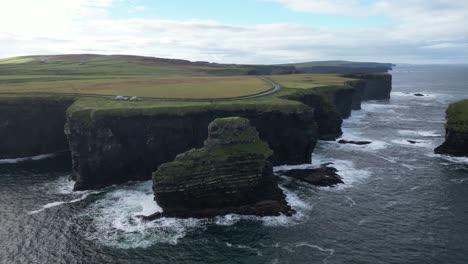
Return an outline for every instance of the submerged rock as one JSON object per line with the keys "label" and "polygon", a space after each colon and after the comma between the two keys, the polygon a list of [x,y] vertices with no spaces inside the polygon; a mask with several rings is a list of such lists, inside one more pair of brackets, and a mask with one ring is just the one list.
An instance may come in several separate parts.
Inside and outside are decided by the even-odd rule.
{"label": "submerged rock", "polygon": [[344,140],[345,139],[338,141],[338,143],[343,144],[347,144],[362,145],[367,145],[373,143],[369,141],[352,141]]}
{"label": "submerged rock", "polygon": [[327,187],[332,187],[344,183],[341,177],[337,174],[337,170],[332,167],[328,167],[329,164],[325,164],[320,167],[316,168],[298,169],[289,170],[285,171],[278,171],[274,173],[277,175],[281,175],[297,179],[308,183],[316,186]]}
{"label": "submerged rock", "polygon": [[435,153],[440,154],[446,154],[456,156],[468,156],[468,99],[461,101],[457,102],[450,105],[447,111],[446,120],[446,132],[445,141],[442,145],[435,149]]}
{"label": "submerged rock", "polygon": [[273,216],[283,213],[288,215],[292,214],[292,210],[285,200],[285,196],[277,184],[270,160],[273,153],[266,143],[260,140],[257,130],[249,124],[249,120],[239,117],[215,119],[209,126],[209,135],[202,148],[188,151],[177,156],[173,162],[162,164],[153,175],[153,187],[156,202],[162,207],[164,213],[158,213],[146,218],[151,219],[162,217],[177,217],[186,218],[191,217],[202,218],[233,213],[247,215]]}

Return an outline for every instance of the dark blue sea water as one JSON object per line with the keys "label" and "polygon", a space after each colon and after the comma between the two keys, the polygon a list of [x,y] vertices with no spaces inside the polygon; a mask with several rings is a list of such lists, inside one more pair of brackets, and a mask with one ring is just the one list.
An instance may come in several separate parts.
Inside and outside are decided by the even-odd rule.
{"label": "dark blue sea water", "polygon": [[[69,158],[65,156],[30,161],[0,160],[0,263],[330,263],[441,263],[456,264],[468,263],[468,158],[452,158],[433,154],[433,149],[443,141],[444,113],[448,103],[468,97],[468,66],[398,66],[392,73],[394,77],[392,100],[368,102],[344,124],[344,139],[360,139],[374,141],[368,146],[341,145],[333,142],[321,142],[314,154],[313,164],[331,161],[340,171],[346,184],[335,188],[319,188],[282,178],[281,185],[290,203],[298,213],[293,217],[249,217],[229,216],[208,220],[186,220],[164,219],[151,223],[143,223],[133,216],[155,211],[150,182],[134,183],[112,187],[99,191],[73,193],[67,178],[70,172]],[[423,92],[426,97],[415,97],[410,93]],[[416,140],[418,144],[411,144],[406,140]]]}

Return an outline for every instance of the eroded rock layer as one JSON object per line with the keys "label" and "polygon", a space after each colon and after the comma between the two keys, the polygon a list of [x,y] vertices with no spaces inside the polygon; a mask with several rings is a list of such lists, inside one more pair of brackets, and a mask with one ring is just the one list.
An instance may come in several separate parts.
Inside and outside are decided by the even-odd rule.
{"label": "eroded rock layer", "polygon": [[249,124],[249,120],[239,117],[217,119],[210,124],[208,138],[204,143],[204,147],[197,149],[193,149],[177,156],[173,162],[162,164],[153,175],[153,187],[156,202],[163,208],[163,213],[155,216],[178,217],[198,217],[202,218],[233,213],[248,215],[277,215],[281,213],[290,214],[291,210],[285,200],[285,196],[277,185],[270,160],[273,153],[266,142],[261,141],[255,128]]}
{"label": "eroded rock layer", "polygon": [[127,113],[123,115],[119,113],[106,113],[101,116],[99,112],[75,112],[69,115],[67,125],[67,134],[69,139],[73,162],[73,177],[76,181],[75,190],[92,189],[133,180],[148,180],[160,164],[171,161],[179,154],[191,149],[201,147],[207,136],[207,125],[216,118],[236,115],[248,118],[258,130],[262,139],[266,141],[275,152],[272,158],[273,164],[297,164],[310,162],[312,152],[317,141],[317,127],[315,123],[313,111],[288,112],[247,110],[239,111],[203,110],[182,114],[174,113]]}

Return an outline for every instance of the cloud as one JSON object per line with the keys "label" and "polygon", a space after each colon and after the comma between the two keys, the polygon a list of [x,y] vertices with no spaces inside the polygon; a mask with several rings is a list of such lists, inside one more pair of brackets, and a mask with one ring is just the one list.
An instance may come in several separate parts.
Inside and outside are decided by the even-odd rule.
{"label": "cloud", "polygon": [[396,22],[388,26],[353,28],[337,28],[315,27],[298,24],[282,23],[247,25],[228,24],[210,20],[173,20],[133,18],[120,19],[112,17],[110,9],[115,2],[124,0],[77,0],[73,1],[53,0],[17,0],[3,6],[0,15],[0,57],[35,54],[93,53],[112,54],[130,54],[232,63],[279,63],[299,61],[341,59],[367,61],[404,62],[468,62],[468,56],[468,28],[465,24],[468,19],[468,3],[447,0],[441,1],[400,0],[376,1],[370,5],[365,5],[358,1],[335,1],[275,0],[290,8],[303,12],[340,14],[346,10],[353,11],[355,15],[382,15],[392,19]]}
{"label": "cloud", "polygon": [[359,14],[363,15],[366,11],[366,8],[360,4],[360,1],[354,0],[270,0],[284,5],[290,9],[299,12],[313,13],[320,14],[328,14],[339,15],[354,16]]}

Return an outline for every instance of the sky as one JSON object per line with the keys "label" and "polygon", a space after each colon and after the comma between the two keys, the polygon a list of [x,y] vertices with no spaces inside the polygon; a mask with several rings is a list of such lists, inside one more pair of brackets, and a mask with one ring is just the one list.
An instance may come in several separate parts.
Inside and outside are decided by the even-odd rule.
{"label": "sky", "polygon": [[249,63],[264,64],[327,60],[343,60],[403,63],[468,63],[468,0],[462,0],[158,0],[0,0],[0,58],[28,55],[94,53],[99,54],[127,54],[228,63]]}

